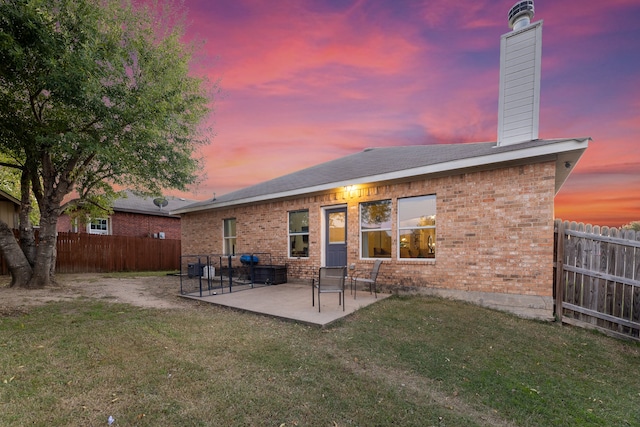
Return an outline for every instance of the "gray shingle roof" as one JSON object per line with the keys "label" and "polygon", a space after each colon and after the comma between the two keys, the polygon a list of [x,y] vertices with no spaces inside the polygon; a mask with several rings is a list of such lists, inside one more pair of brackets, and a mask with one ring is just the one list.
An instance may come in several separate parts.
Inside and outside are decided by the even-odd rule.
{"label": "gray shingle roof", "polygon": [[181,213],[261,200],[321,190],[342,185],[397,179],[429,174],[438,171],[449,171],[473,166],[477,167],[490,164],[542,156],[552,153],[556,154],[568,151],[566,143],[577,142],[576,146],[568,145],[579,152],[578,159],[586,147],[588,138],[575,139],[538,140],[498,147],[495,142],[385,147],[368,149],[229,193],[212,200],[198,202],[172,213]]}
{"label": "gray shingle roof", "polygon": [[153,203],[154,198],[149,198],[141,197],[128,190],[126,192],[126,197],[115,199],[113,206],[114,211],[119,212],[123,212],[162,216],[175,216],[170,214],[170,211],[183,208],[196,202],[195,200],[180,198],[172,196],[165,197],[168,202],[167,206],[160,208]]}

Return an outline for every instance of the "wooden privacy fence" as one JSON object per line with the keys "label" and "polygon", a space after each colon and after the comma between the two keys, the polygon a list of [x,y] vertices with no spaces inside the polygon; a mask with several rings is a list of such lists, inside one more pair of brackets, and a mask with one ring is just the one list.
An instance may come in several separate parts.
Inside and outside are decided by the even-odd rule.
{"label": "wooden privacy fence", "polygon": [[640,339],[640,234],[632,230],[628,230],[564,222],[556,219],[555,288],[556,314],[563,322],[598,329],[610,334],[627,338]]}
{"label": "wooden privacy fence", "polygon": [[[145,237],[113,236],[94,235],[83,233],[59,233],[57,243],[57,253],[56,272],[63,273],[110,272],[125,271],[161,271],[180,270],[181,240],[165,239],[157,239]],[[3,258],[0,264],[3,274],[8,274]]]}

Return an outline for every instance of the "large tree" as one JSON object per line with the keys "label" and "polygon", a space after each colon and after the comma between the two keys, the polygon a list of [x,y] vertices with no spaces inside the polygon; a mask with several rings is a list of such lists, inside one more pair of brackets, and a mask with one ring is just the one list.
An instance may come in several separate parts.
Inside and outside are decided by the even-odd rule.
{"label": "large tree", "polygon": [[[163,188],[185,189],[196,180],[200,161],[193,156],[199,146],[208,142],[203,132],[198,132],[200,123],[209,111],[209,89],[205,80],[188,73],[195,46],[184,42],[184,29],[177,13],[168,3],[146,7],[131,4],[129,0],[0,0],[0,152],[6,160],[1,165],[19,170],[22,206],[19,242],[5,223],[0,223],[0,248],[9,266],[13,286],[42,287],[52,282],[55,261],[56,227],[63,200],[71,194],[81,199],[112,194],[114,188],[126,186],[149,194],[159,194]],[[35,196],[40,212],[39,240],[36,246],[29,216],[31,194]]]}

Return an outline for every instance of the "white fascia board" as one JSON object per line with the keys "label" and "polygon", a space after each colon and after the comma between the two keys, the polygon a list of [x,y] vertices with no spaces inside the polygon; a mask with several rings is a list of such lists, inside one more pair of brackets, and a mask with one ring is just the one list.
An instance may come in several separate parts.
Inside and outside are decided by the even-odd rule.
{"label": "white fascia board", "polygon": [[305,194],[324,191],[347,185],[354,185],[353,181],[334,182],[311,187],[307,187],[281,192],[277,193],[273,193],[233,200],[226,202],[214,202],[204,205],[192,208],[185,208],[169,212],[172,214],[178,214],[216,209],[244,204],[248,204],[272,200],[277,199],[297,196]]}
{"label": "white fascia board", "polygon": [[209,205],[205,205],[194,208],[182,208],[170,211],[170,215],[179,215],[187,213],[200,211],[205,210],[212,209],[212,204],[207,204]]}
{"label": "white fascia board", "polygon": [[172,217],[171,211],[163,210],[146,210],[131,208],[113,208],[114,213],[115,212],[130,213],[135,214],[153,216]]}
{"label": "white fascia board", "polygon": [[500,153],[483,156],[462,159],[430,165],[418,168],[408,169],[385,174],[373,175],[353,180],[347,183],[341,183],[338,185],[328,186],[332,188],[345,185],[354,185],[366,183],[404,179],[415,176],[421,176],[457,170],[471,169],[485,166],[493,164],[506,163],[527,159],[551,155],[555,155],[569,151],[573,151],[588,147],[589,138],[581,139],[570,139],[555,143],[542,146],[531,147],[520,150],[512,150]]}
{"label": "white fascia board", "polygon": [[267,201],[271,200],[298,196],[306,194],[325,191],[350,185],[358,185],[367,183],[400,180],[406,180],[407,178],[447,172],[457,170],[472,169],[494,164],[507,163],[521,160],[558,154],[587,148],[590,138],[563,139],[555,143],[515,150],[511,150],[490,155],[467,158],[409,169],[351,179],[347,181],[337,181],[310,187],[306,187],[282,192],[267,194],[224,202],[213,203],[188,209],[178,209],[169,213],[178,214],[208,210]]}

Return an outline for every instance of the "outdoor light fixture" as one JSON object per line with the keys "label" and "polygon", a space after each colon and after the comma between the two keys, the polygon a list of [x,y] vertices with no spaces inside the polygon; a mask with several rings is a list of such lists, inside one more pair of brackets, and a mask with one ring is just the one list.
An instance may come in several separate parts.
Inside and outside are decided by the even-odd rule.
{"label": "outdoor light fixture", "polygon": [[565,163],[565,168],[567,169],[571,168],[571,162],[567,161]]}
{"label": "outdoor light fixture", "polygon": [[357,190],[355,185],[345,185],[344,188],[343,198],[344,198],[348,197],[346,196],[353,197],[353,191]]}

